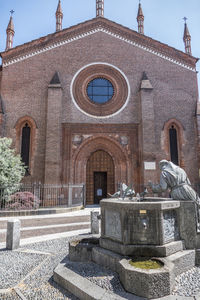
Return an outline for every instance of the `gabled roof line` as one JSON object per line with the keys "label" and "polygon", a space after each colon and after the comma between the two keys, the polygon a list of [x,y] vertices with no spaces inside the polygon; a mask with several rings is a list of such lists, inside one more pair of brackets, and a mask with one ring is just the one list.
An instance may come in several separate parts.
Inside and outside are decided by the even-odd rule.
{"label": "gabled roof line", "polygon": [[87,36],[89,36],[98,32],[103,32],[109,35],[121,40],[125,42],[141,49],[145,51],[153,54],[164,59],[191,71],[196,72],[196,68],[190,66],[172,58],[169,56],[158,51],[156,51],[147,46],[143,46],[143,45],[126,38],[123,37],[118,34],[113,33],[101,27],[98,27],[98,28],[73,37],[53,44],[49,46],[43,48],[32,52],[28,54],[12,59],[9,60],[4,63],[3,62],[3,67],[7,67],[8,66],[27,59],[37,55],[48,51],[59,47],[61,46],[72,42],[83,38]]}

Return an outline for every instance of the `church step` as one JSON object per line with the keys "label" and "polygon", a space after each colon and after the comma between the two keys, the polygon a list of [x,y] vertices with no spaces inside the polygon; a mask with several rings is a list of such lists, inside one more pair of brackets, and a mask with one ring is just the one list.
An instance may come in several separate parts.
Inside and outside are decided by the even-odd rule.
{"label": "church step", "polygon": [[[45,235],[49,235],[59,233],[74,231],[86,229],[88,229],[88,233],[90,230],[90,223],[88,222],[84,222],[80,223],[68,224],[60,225],[44,226],[36,227],[32,227],[22,228],[21,231],[21,239],[23,239],[31,237],[35,237]],[[5,229],[0,231],[0,240],[1,242],[5,242],[6,240],[6,231]]]}
{"label": "church step", "polygon": [[[23,219],[19,218],[21,222],[21,226],[22,228],[26,227],[49,226],[60,224],[68,224],[80,222],[89,222],[90,220],[90,216],[70,216],[64,217],[60,216],[55,218],[51,218],[53,217],[45,218],[41,217],[37,218]],[[7,220],[3,220],[5,221],[0,221],[0,230],[2,229],[6,229],[7,227]]]}

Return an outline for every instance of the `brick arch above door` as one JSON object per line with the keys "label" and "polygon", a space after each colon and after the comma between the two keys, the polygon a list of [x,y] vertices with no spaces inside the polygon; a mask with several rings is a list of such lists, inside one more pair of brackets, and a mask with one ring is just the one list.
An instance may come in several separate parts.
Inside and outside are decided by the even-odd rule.
{"label": "brick arch above door", "polygon": [[[97,150],[91,154],[87,162],[86,171],[86,204],[94,204],[92,203],[98,204],[100,199],[105,198],[107,198],[107,194],[113,194],[115,190],[115,185],[114,187],[115,180],[115,176],[114,163],[112,158],[106,151],[102,150]],[[100,194],[98,194],[98,188],[100,188]]]}
{"label": "brick arch above door", "polygon": [[108,153],[112,157],[114,165],[115,175],[115,190],[117,187],[117,182],[130,182],[131,180],[129,175],[130,163],[127,155],[124,150],[120,145],[120,144],[115,141],[111,138],[106,137],[102,137],[90,138],[83,143],[79,149],[77,153],[75,153],[73,160],[73,165],[70,166],[73,170],[73,175],[72,182],[77,183],[86,183],[86,170],[87,162],[92,153],[99,150],[102,150]]}

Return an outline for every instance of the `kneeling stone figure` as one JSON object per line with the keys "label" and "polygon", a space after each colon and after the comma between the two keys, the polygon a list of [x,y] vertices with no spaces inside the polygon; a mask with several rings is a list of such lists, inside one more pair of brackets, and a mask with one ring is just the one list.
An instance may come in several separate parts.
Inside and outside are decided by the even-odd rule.
{"label": "kneeling stone figure", "polygon": [[196,203],[197,225],[197,229],[200,229],[199,227],[200,221],[199,209],[200,203],[200,199],[198,195],[192,187],[189,179],[187,176],[186,172],[181,168],[170,161],[165,160],[161,160],[159,163],[159,167],[161,171],[160,182],[160,184],[154,184],[150,181],[149,180],[149,185],[154,193],[165,191],[169,188],[171,191],[171,195],[172,199],[177,200],[190,200],[195,202]]}

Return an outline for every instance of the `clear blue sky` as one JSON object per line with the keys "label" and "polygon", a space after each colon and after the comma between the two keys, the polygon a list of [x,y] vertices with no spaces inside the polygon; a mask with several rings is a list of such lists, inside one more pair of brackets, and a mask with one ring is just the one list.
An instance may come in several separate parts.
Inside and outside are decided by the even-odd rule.
{"label": "clear blue sky", "polygon": [[[183,34],[184,24],[183,17],[187,16],[189,29],[192,39],[192,54],[196,57],[200,57],[200,0],[141,0],[143,10],[145,17],[145,34],[155,39],[178,49],[184,52]],[[10,16],[9,12],[12,8],[15,12],[13,17],[15,29],[14,46],[16,46],[48,34],[55,31],[55,13],[58,0],[0,0],[0,52],[4,51],[6,42],[6,30]],[[109,19],[135,30],[137,30],[137,23],[136,19],[138,6],[138,0],[104,0],[105,10],[104,16]],[[64,15],[63,24],[63,28],[65,28],[95,17],[96,15],[96,0],[61,0]],[[197,65],[197,70],[200,71],[200,61]],[[199,77],[199,87],[200,85],[200,75]]]}

